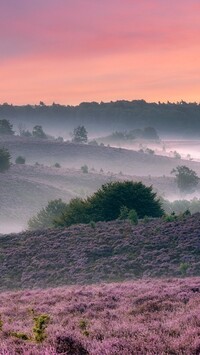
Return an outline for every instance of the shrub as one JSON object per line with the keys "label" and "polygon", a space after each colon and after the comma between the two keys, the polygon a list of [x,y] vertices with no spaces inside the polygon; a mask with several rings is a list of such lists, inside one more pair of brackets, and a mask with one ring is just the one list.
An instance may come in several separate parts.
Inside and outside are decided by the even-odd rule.
{"label": "shrub", "polygon": [[65,354],[82,355],[89,355],[89,353],[78,340],[75,339],[70,336],[58,336],[56,339],[55,345],[56,349],[56,353],[61,354]]}
{"label": "shrub", "polygon": [[138,217],[137,212],[133,209],[131,210],[130,210],[128,214],[128,218],[132,224],[137,225],[138,223]]}
{"label": "shrub", "polygon": [[124,220],[128,219],[129,211],[127,207],[126,206],[122,206],[120,209],[120,213],[118,219],[123,220]]}
{"label": "shrub", "polygon": [[183,277],[186,276],[188,268],[189,268],[189,264],[185,262],[181,262],[183,263],[180,263],[179,270],[181,274]]}
{"label": "shrub", "polygon": [[55,163],[54,166],[56,168],[61,168],[61,165],[59,163]]}
{"label": "shrub", "polygon": [[46,337],[45,330],[47,326],[50,319],[49,315],[43,314],[36,317],[34,317],[34,324],[35,322],[33,329],[34,340],[37,342],[42,342]]}
{"label": "shrub", "polygon": [[9,169],[11,165],[10,159],[11,161],[11,156],[8,150],[4,148],[0,148],[0,172],[3,172]]}
{"label": "shrub", "polygon": [[25,158],[21,156],[18,156],[15,161],[16,164],[25,164]]}
{"label": "shrub", "polygon": [[84,173],[88,173],[88,166],[86,164],[81,167],[81,171]]}

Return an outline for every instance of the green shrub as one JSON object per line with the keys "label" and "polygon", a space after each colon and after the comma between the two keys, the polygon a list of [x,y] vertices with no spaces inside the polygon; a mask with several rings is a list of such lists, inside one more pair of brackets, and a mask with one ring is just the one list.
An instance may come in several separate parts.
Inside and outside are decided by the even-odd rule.
{"label": "green shrub", "polygon": [[189,264],[185,262],[181,262],[183,263],[180,263],[179,270],[181,274],[183,277],[186,276],[188,268],[189,268]]}
{"label": "green shrub", "polygon": [[46,329],[50,319],[49,315],[43,314],[36,317],[34,317],[34,321],[33,334],[34,339],[36,342],[40,342],[44,341],[46,337],[45,330]]}
{"label": "green shrub", "polygon": [[132,224],[137,225],[138,223],[138,216],[136,210],[132,209],[131,209],[128,214],[128,218],[129,220]]}
{"label": "green shrub", "polygon": [[128,219],[129,211],[127,207],[126,206],[122,206],[120,209],[120,213],[118,219],[123,220],[124,220]]}

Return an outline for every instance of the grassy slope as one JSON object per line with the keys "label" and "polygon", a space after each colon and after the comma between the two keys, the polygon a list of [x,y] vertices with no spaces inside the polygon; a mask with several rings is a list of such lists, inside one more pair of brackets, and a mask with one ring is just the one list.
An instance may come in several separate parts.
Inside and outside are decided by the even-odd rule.
{"label": "grassy slope", "polygon": [[69,143],[61,143],[53,141],[38,140],[16,137],[0,137],[0,144],[8,148],[14,160],[19,155],[25,156],[27,164],[33,164],[37,161],[42,164],[48,165],[52,165],[57,162],[66,168],[80,168],[83,164],[87,164],[91,168],[93,167],[98,170],[101,168],[105,171],[111,171],[118,174],[121,170],[125,174],[140,176],[146,176],[150,175],[155,176],[160,176],[164,174],[169,176],[172,169],[179,165],[186,165],[196,171],[200,176],[200,163],[153,155],[141,153],[134,151],[118,148],[84,145],[80,145]]}
{"label": "grassy slope", "polygon": [[126,222],[122,222],[98,223],[95,228],[85,225],[73,226],[66,229],[29,232],[4,236],[0,236],[0,267],[1,271],[0,278],[1,290],[8,289],[22,288],[45,287],[72,284],[94,283],[102,281],[116,281],[140,277],[181,276],[180,263],[187,263],[189,267],[186,274],[193,276],[200,275],[200,241],[199,237],[200,223],[200,213],[181,221],[168,223],[159,220],[151,221],[146,224],[141,224],[135,227]]}
{"label": "grassy slope", "polygon": [[[200,323],[200,278],[185,278],[187,279],[157,280],[146,280],[116,284],[104,284],[93,286],[81,286],[43,290],[1,293],[0,313],[3,324],[0,334],[0,355],[26,354],[43,355],[56,355],[59,344],[58,337],[62,336],[66,339],[63,354],[84,355],[83,349],[87,350],[87,355],[158,355],[198,355],[200,351],[199,327]],[[33,339],[33,317],[42,314],[48,314],[51,320],[45,332],[47,337],[43,344],[36,344]],[[14,332],[28,335],[30,340],[23,341],[10,334]],[[69,343],[69,335],[74,343],[74,349],[66,348]],[[78,352],[77,340],[82,345],[82,351]]]}

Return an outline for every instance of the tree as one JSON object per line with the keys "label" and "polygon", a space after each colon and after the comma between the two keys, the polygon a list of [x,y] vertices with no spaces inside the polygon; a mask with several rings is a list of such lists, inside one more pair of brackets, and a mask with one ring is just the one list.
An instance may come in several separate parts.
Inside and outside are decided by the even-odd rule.
{"label": "tree", "polygon": [[38,228],[43,226],[45,220],[45,227],[51,227],[53,225],[57,227],[62,227],[82,223],[86,224],[90,222],[107,221],[115,220],[119,217],[122,219],[128,218],[132,222],[136,224],[137,222],[137,218],[143,218],[144,216],[155,217],[159,217],[163,215],[163,212],[160,201],[156,199],[156,193],[152,192],[152,187],[147,187],[140,182],[136,183],[131,181],[127,181],[123,182],[112,182],[104,185],[94,194],[86,199],[76,198],[72,199],[61,211],[57,216],[54,215],[52,220],[50,206],[44,209],[33,219],[29,223],[29,228]]}
{"label": "tree", "polygon": [[109,221],[117,219],[120,213],[122,206],[126,206],[130,210],[134,209],[136,211],[139,218],[143,218],[145,216],[155,217],[159,217],[163,215],[163,210],[162,210],[160,201],[156,199],[156,193],[152,191],[152,187],[147,187],[140,182],[125,181],[123,182],[111,182],[103,185],[98,191],[88,198],[88,202],[90,203],[90,208],[91,220],[98,221]]}
{"label": "tree", "polygon": [[3,119],[1,120],[0,121],[0,134],[3,135],[13,135],[14,133],[13,128],[12,130],[13,126],[8,120],[4,119]]}
{"label": "tree", "polygon": [[8,150],[4,148],[0,148],[0,172],[3,172],[9,169],[11,165],[10,159],[11,161],[11,156]]}
{"label": "tree", "polygon": [[88,132],[87,132],[85,127],[83,126],[78,126],[78,127],[74,129],[72,139],[73,142],[78,143],[87,143],[88,139]]}
{"label": "tree", "polygon": [[42,126],[38,125],[34,126],[32,133],[33,137],[37,138],[41,138],[43,139],[47,138],[47,137],[43,130]]}
{"label": "tree", "polygon": [[194,192],[199,182],[199,178],[194,170],[190,169],[186,166],[182,165],[184,166],[178,166],[174,169],[172,170],[171,174],[175,174],[176,178],[176,182],[179,189],[181,193],[190,193]]}
{"label": "tree", "polygon": [[54,226],[54,220],[59,216],[61,216],[66,207],[66,205],[61,199],[57,199],[49,202],[47,206],[38,212],[38,214],[30,219],[28,222],[28,227],[30,230],[50,228]]}

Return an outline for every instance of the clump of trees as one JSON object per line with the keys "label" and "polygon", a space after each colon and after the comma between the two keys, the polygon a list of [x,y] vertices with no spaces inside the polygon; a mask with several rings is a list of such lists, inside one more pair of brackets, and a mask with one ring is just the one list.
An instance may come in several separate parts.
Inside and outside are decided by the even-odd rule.
{"label": "clump of trees", "polygon": [[10,168],[11,164],[11,156],[8,150],[4,148],[0,148],[0,171],[1,173],[4,172]]}
{"label": "clump of trees", "polygon": [[13,126],[8,120],[4,119],[3,119],[1,120],[0,121],[0,135],[14,135]]}
{"label": "clump of trees", "polygon": [[181,193],[190,193],[194,192],[199,182],[199,178],[194,170],[190,169],[186,166],[182,165],[184,166],[178,166],[174,169],[173,169],[171,173],[174,174],[175,174],[176,180],[177,185]]}
{"label": "clump of trees", "polygon": [[136,224],[138,218],[144,218],[145,216],[154,217],[159,217],[163,215],[163,211],[160,202],[157,198],[156,193],[153,192],[152,187],[147,187],[140,182],[125,181],[123,182],[111,182],[104,185],[96,192],[91,196],[86,199],[77,198],[73,199],[67,204],[64,206],[62,203],[60,213],[52,214],[50,209],[51,205],[49,205],[35,216],[29,223],[29,228],[34,229],[38,228],[55,226],[60,227],[69,226],[73,224],[103,221],[111,221],[122,217],[122,209],[126,213],[127,211],[127,217],[131,222]]}
{"label": "clump of trees", "polygon": [[111,138],[117,140],[129,140],[140,139],[155,140],[159,140],[159,137],[157,132],[155,128],[153,127],[146,127],[143,129],[135,129],[128,131],[121,132],[119,131],[114,131],[116,132],[112,133]]}

